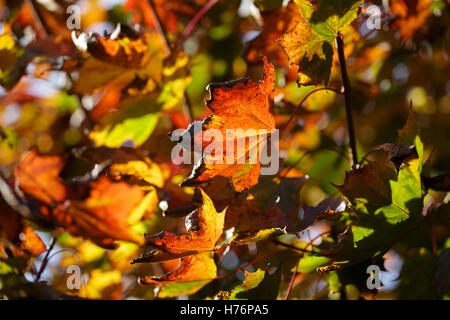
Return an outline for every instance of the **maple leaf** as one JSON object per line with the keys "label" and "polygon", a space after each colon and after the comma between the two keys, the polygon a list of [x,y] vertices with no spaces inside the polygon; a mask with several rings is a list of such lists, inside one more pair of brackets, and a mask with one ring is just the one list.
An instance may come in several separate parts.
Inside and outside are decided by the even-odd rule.
{"label": "maple leaf", "polygon": [[[195,166],[190,176],[180,186],[187,186],[194,185],[211,179],[216,176],[230,177],[235,190],[239,192],[249,188],[258,182],[260,170],[259,156],[264,146],[264,142],[257,136],[264,134],[270,135],[275,128],[275,123],[272,109],[274,94],[275,69],[268,61],[264,56],[264,73],[263,78],[259,83],[247,78],[223,83],[213,83],[208,86],[210,97],[206,102],[208,108],[212,110],[213,114],[202,121],[202,131],[193,135],[201,135],[208,130],[219,130],[224,138],[213,142],[217,146],[222,143],[223,155],[218,155],[205,153],[200,161]],[[257,135],[252,145],[246,144],[245,148],[240,148],[234,152],[234,160],[225,159],[227,140],[232,140],[235,145],[238,140],[245,141],[251,138],[250,134]],[[243,133],[236,131],[236,136],[230,138],[226,131],[231,129],[239,130]],[[203,151],[210,143],[209,139],[203,138],[201,147]],[[250,158],[255,159],[255,164],[249,163],[239,164],[244,158],[248,163]],[[179,143],[185,134],[191,135],[189,127],[178,139]],[[214,162],[218,157],[222,157],[222,164]],[[252,133],[247,129],[254,129]],[[194,137],[193,141],[198,140]]]}
{"label": "maple leaf", "polygon": [[146,244],[158,250],[150,253],[134,260],[134,263],[139,262],[153,262],[174,259],[194,254],[213,250],[223,231],[225,215],[226,209],[218,213],[215,208],[213,203],[207,194],[201,188],[200,190],[203,198],[203,202],[202,206],[191,213],[186,219],[186,225],[187,233],[172,233],[163,231],[158,234],[146,237]]}
{"label": "maple leaf", "polygon": [[296,0],[300,14],[296,19],[296,24],[284,36],[279,39],[279,43],[289,60],[290,64],[298,67],[298,77],[297,81],[298,85],[327,84],[331,73],[331,69],[333,62],[334,47],[334,42],[339,33],[346,33],[345,28],[352,28],[349,25],[357,16],[359,5],[363,2],[360,0],[321,0],[317,1],[305,0]]}
{"label": "maple leaf", "polygon": [[160,277],[151,277],[139,278],[139,283],[145,285],[159,286],[156,295],[159,298],[165,298],[174,297],[182,294],[189,295],[195,293],[208,283],[216,278],[217,267],[214,261],[212,252],[205,252],[199,254],[188,256],[181,259],[179,266],[176,270]]}
{"label": "maple leaf", "polygon": [[110,248],[114,248],[113,244],[114,240],[121,240],[133,242],[140,244],[142,240],[136,233],[129,228],[130,223],[129,220],[133,215],[134,208],[141,209],[139,206],[144,199],[144,193],[138,186],[131,186],[123,182],[113,182],[103,175],[96,181],[92,182],[89,197],[83,200],[71,200],[57,206],[52,211],[45,214],[47,218],[55,220],[57,222],[71,233],[88,238],[101,247]]}
{"label": "maple leaf", "polygon": [[296,227],[288,231],[293,232],[302,232],[308,229],[317,221],[322,218],[326,218],[342,213],[346,209],[346,205],[344,201],[341,197],[331,196],[321,201],[320,203],[313,207],[306,205],[303,206],[304,214],[303,218]]}
{"label": "maple leaf", "polygon": [[[97,148],[81,148],[83,149],[73,151],[77,159],[88,159],[91,168],[92,166],[95,170],[95,164],[98,168],[104,167],[108,174],[113,177],[128,181],[132,179],[135,183],[141,181],[159,188],[163,187],[165,180],[162,170],[157,163],[153,162],[145,153],[133,148],[127,147],[115,148],[99,147]],[[72,167],[76,165],[76,159],[73,164],[69,162],[65,171],[69,171]]]}
{"label": "maple leaf", "polygon": [[351,265],[369,258],[382,255],[403,234],[415,230],[418,219],[422,211],[422,192],[420,172],[420,159],[412,158],[404,166],[400,168],[398,177],[394,169],[382,163],[370,162],[363,167],[346,173],[345,183],[337,188],[351,203],[353,210],[359,219],[343,233],[339,236],[340,240],[336,246],[321,252],[324,256],[332,257],[334,262],[327,267]]}
{"label": "maple leaf", "polygon": [[237,299],[237,295],[242,292],[250,290],[257,287],[263,281],[266,271],[259,269],[254,272],[250,272],[243,270],[245,278],[244,282],[233,289],[229,291],[222,291],[216,296],[220,300],[242,300],[238,298]]}
{"label": "maple leaf", "polygon": [[[249,195],[229,202],[225,222],[225,230],[234,227],[236,233],[240,233],[248,235],[257,233],[264,229],[268,229],[277,228],[281,230],[288,230],[293,229],[297,222],[298,210],[300,205],[298,196],[301,189],[307,181],[307,177],[297,177],[293,178],[284,178],[279,181],[273,178],[267,179],[262,179],[258,185],[249,190]],[[241,234],[238,239],[243,239]]]}
{"label": "maple leaf", "polygon": [[249,243],[264,240],[288,233],[299,233],[308,229],[318,220],[336,215],[344,211],[345,204],[342,198],[333,196],[327,198],[314,207],[303,205],[304,214],[303,218],[299,219],[298,213],[301,206],[299,197],[300,191],[308,180],[308,176],[294,176],[299,173],[292,173],[293,176],[280,179],[272,177],[262,177],[257,185],[235,197],[227,179],[213,179],[206,188],[218,209],[227,208],[224,229],[235,228],[232,243]]}
{"label": "maple leaf", "polygon": [[66,61],[61,70],[78,74],[71,87],[71,91],[80,94],[98,94],[101,98],[89,113],[89,118],[96,121],[94,129],[89,134],[89,138],[93,140],[97,146],[105,146],[116,148],[125,144],[138,146],[144,143],[152,133],[156,126],[160,117],[160,111],[170,109],[178,105],[183,98],[185,89],[192,79],[187,70],[189,60],[188,56],[181,51],[174,51],[171,56],[161,36],[155,32],[148,32],[139,34],[127,25],[119,24],[117,28],[111,35],[104,37],[94,34],[82,34],[74,41],[83,50],[87,51],[87,58],[80,58],[78,62]]}
{"label": "maple leaf", "polygon": [[394,224],[406,220],[411,216],[417,219],[420,214],[421,184],[421,179],[419,169],[419,159],[415,158],[408,161],[408,165],[400,169],[398,177],[393,169],[385,165],[374,162],[370,162],[362,168],[358,170],[347,172],[344,184],[338,188],[353,204],[357,210],[363,207],[366,214],[377,215],[382,215],[389,222]]}
{"label": "maple leaf", "polygon": [[386,143],[373,148],[373,149],[366,154],[365,158],[373,152],[382,150],[388,153],[388,158],[395,166],[398,173],[400,167],[405,161],[411,157],[419,157],[419,170],[422,171],[423,155],[423,144],[419,135],[420,131],[417,125],[412,107],[411,105],[409,112],[408,118],[403,128],[398,131],[398,136],[397,143]]}
{"label": "maple leaf", "polygon": [[281,279],[281,268],[279,265],[276,270],[271,274],[267,269],[264,273],[264,278],[259,282],[257,286],[244,291],[238,292],[235,297],[239,299],[250,300],[276,300],[278,296]]}
{"label": "maple leaf", "polygon": [[[352,204],[352,208],[358,219],[339,236],[340,240],[336,246],[321,253],[336,260],[326,268],[353,264],[362,260],[383,254],[401,235],[415,229],[422,211],[424,194],[422,187],[423,146],[418,134],[419,130],[414,118],[414,114],[411,107],[409,117],[404,127],[399,131],[398,144],[387,144],[377,147],[387,151],[397,170],[382,162],[369,161],[366,165],[358,169],[346,172],[344,184],[336,187]],[[353,252],[357,246],[359,252]],[[335,262],[338,260],[344,260],[344,262]]]}
{"label": "maple leaf", "polygon": [[311,273],[317,271],[318,268],[328,265],[331,259],[327,257],[310,255],[309,254],[305,254],[300,260],[297,266],[297,271],[301,273]]}
{"label": "maple leaf", "polygon": [[34,151],[30,151],[24,158],[16,168],[15,173],[19,186],[23,191],[37,199],[49,205],[52,205],[56,202],[62,202],[67,197],[67,191],[65,186],[59,177],[59,174],[65,164],[60,156],[40,156]]}
{"label": "maple leaf", "polygon": [[138,76],[142,79],[147,79],[152,78],[157,82],[161,77],[162,66],[164,58],[168,57],[169,53],[165,47],[164,43],[159,34],[153,32],[145,33],[141,35],[128,26],[123,24],[118,24],[116,30],[108,37],[102,37],[97,34],[87,34],[83,33],[73,39],[75,44],[82,52],[86,50],[88,57],[84,59],[80,57],[79,61],[65,61],[62,70],[69,72],[76,72],[80,75],[73,83],[71,91],[82,94],[91,94],[94,89],[101,88],[107,85],[114,86],[119,89],[123,89]]}
{"label": "maple leaf", "polygon": [[[129,226],[141,220],[143,216],[149,217],[157,204],[156,188],[152,187],[146,193],[138,186],[130,185],[124,182],[114,182],[105,176],[95,177],[96,181],[90,182],[93,177],[91,173],[86,181],[82,179],[67,185],[63,183],[59,175],[65,164],[60,156],[40,156],[32,150],[16,168],[16,178],[21,189],[26,193],[50,207],[40,206],[40,213],[48,220],[56,223],[73,234],[85,237],[106,248],[112,248],[114,240],[122,240],[134,242],[140,244],[142,240]],[[114,168],[115,163],[110,167],[111,175],[119,178],[126,174],[135,175],[156,185],[161,185],[163,179],[157,166],[138,152],[126,153],[122,150],[110,150],[103,148],[104,153],[103,157],[110,156],[109,160],[117,161],[118,168]],[[95,149],[88,149],[85,153],[94,159],[101,160],[100,151]],[[89,189],[89,196],[84,198],[85,191]],[[130,159],[139,159],[134,162]]]}

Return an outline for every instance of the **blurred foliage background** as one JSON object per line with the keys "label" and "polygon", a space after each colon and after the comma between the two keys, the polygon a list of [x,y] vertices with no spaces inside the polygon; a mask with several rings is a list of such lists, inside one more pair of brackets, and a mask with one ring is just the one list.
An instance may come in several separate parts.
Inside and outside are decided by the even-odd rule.
{"label": "blurred foliage background", "polygon": [[[133,0],[27,1],[0,1],[0,165],[4,180],[12,183],[15,168],[29,149],[47,155],[61,155],[70,160],[72,150],[83,146],[132,147],[141,150],[162,168],[165,187],[159,189],[152,216],[132,226],[135,232],[152,234],[164,230],[184,230],[182,219],[162,215],[167,194],[184,206],[190,203],[194,188],[176,189],[176,185],[189,174],[190,166],[173,166],[170,161],[170,152],[174,144],[166,134],[175,128],[186,128],[192,119],[199,120],[210,114],[204,104],[207,84],[247,77],[257,80],[261,77],[262,63],[251,55],[260,50],[258,41],[271,42],[270,34],[264,34],[265,16],[289,1],[218,0],[201,18],[190,33],[186,35],[186,26],[208,1],[204,0],[166,1],[154,0],[152,4],[159,19],[154,17],[150,2]],[[389,1],[369,1],[383,9],[381,30],[369,30],[360,18],[353,24],[360,40],[346,43],[347,65],[353,89],[352,103],[359,158],[379,144],[395,141],[398,130],[405,124],[411,104],[425,147],[426,175],[433,176],[448,172],[450,153],[450,27],[450,12],[447,0],[429,0],[426,18],[416,17],[419,25],[408,38],[403,35],[404,29],[394,29],[389,19]],[[108,299],[133,298],[154,299],[154,290],[137,285],[136,278],[143,275],[158,275],[175,269],[179,261],[137,265],[128,264],[141,252],[138,244],[122,241],[117,249],[105,249],[81,237],[39,226],[27,220],[48,248],[55,236],[57,241],[47,266],[39,272],[46,257],[44,251],[31,259],[16,258],[13,265],[0,264],[1,290],[4,297],[40,297],[47,298],[75,296]],[[293,166],[296,173],[309,175],[310,179],[300,193],[301,203],[313,206],[337,191],[333,185],[341,185],[350,166],[346,156],[347,132],[343,97],[328,90],[311,95],[299,112],[281,146],[285,167]],[[79,47],[67,27],[67,7],[74,4],[81,8],[81,25],[76,34],[94,32],[108,38],[119,23],[135,26],[147,34],[146,51],[151,55],[150,64],[118,70],[107,67],[104,60],[90,66],[90,74],[81,62]],[[427,276],[432,265],[432,243],[420,248],[396,247],[384,255],[382,278],[384,286],[376,298],[428,298],[417,288],[422,285],[427,291]],[[374,298],[373,292],[364,288],[367,275],[360,265],[342,272],[338,280],[335,273],[299,272],[290,298]],[[289,67],[277,51],[272,56],[263,52],[277,68],[275,110],[277,125],[281,127],[297,105],[314,87],[298,87]],[[218,263],[219,274],[224,275],[277,248],[276,244],[262,242],[232,248]],[[211,298],[220,290],[229,290],[244,279],[241,271],[232,276],[210,283],[190,298]],[[328,223],[320,223],[294,241],[298,247],[327,241],[320,234],[329,229]],[[65,268],[73,264],[82,266],[84,284],[80,291],[67,290]],[[295,256],[287,254],[270,257],[272,267],[282,261],[283,275],[280,292],[286,292]],[[69,161],[61,174],[66,180],[87,172],[83,163]],[[341,84],[339,69],[334,66],[328,86],[340,90]],[[414,284],[397,280],[407,273],[414,273],[417,280]],[[102,80],[109,72],[121,75],[121,80],[107,82]],[[265,264],[263,260],[245,269],[252,273]],[[2,235],[12,228],[11,217],[2,226]],[[419,272],[412,261],[420,262],[426,272]],[[444,197],[442,193],[431,191],[429,197]],[[123,70],[135,70],[128,77]]]}

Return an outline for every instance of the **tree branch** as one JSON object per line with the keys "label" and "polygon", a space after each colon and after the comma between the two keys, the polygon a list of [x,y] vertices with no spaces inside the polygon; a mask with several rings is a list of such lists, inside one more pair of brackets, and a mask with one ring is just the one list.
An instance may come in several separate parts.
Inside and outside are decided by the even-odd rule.
{"label": "tree branch", "polygon": [[42,263],[40,268],[37,274],[35,279],[35,283],[38,283],[41,277],[41,276],[47,265],[49,260],[49,256],[54,247],[56,243],[56,237],[55,235],[52,239],[48,249]]}
{"label": "tree branch", "polygon": [[349,140],[350,155],[351,155],[350,161],[352,169],[356,169],[358,166],[358,162],[356,146],[356,142],[354,126],[352,115],[351,106],[351,88],[350,81],[348,75],[346,66],[346,62],[344,52],[344,48],[343,35],[338,32],[338,36],[336,38],[336,43],[338,54],[339,60],[344,91],[345,107]]}

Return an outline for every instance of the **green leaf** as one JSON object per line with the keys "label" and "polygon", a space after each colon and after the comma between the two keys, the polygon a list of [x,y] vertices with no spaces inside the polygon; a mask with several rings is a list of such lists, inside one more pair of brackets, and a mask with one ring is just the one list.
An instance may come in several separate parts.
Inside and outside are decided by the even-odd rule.
{"label": "green leaf", "polygon": [[230,291],[224,291],[219,293],[219,298],[223,300],[242,300],[238,298],[237,299],[237,295],[242,292],[255,288],[262,282],[265,276],[265,271],[259,269],[255,272],[251,273],[244,270],[245,278],[244,282],[240,285],[236,286],[235,288]]}
{"label": "green leaf", "polygon": [[288,57],[290,64],[298,66],[298,77],[297,81],[298,85],[310,85],[323,83],[327,85],[330,77],[334,51],[334,41],[339,33],[347,33],[346,27],[351,28],[349,25],[357,16],[359,5],[363,2],[360,0],[322,0],[316,1],[300,0],[296,0],[299,12],[299,17],[296,25],[281,38],[279,39],[279,43],[285,53]]}
{"label": "green leaf", "polygon": [[399,171],[398,178],[394,169],[378,162],[370,162],[362,168],[353,171],[347,172],[344,184],[337,187],[340,192],[350,200],[359,216],[363,215],[380,216],[389,224],[395,224],[406,220],[410,217],[417,219],[420,215],[422,206],[421,201],[422,194],[420,173],[419,169],[420,159],[412,159],[403,167]]}
{"label": "green leaf", "polygon": [[166,298],[175,297],[181,295],[189,295],[195,293],[212,280],[199,280],[201,281],[179,282],[167,283],[157,289],[157,294],[156,294],[158,298]]}
{"label": "green leaf", "polygon": [[264,279],[260,282],[258,286],[249,290],[241,292],[236,294],[236,297],[240,299],[257,300],[274,300],[278,297],[278,293],[281,279],[281,266],[278,266],[276,271],[272,274],[269,274],[267,270],[264,275]]}
{"label": "green leaf", "polygon": [[395,241],[403,235],[417,228],[417,222],[422,211],[423,201],[420,172],[420,161],[417,157],[408,161],[400,170],[398,176],[393,168],[379,162],[370,162],[362,168],[348,172],[344,184],[337,187],[342,194],[349,199],[358,218],[356,222],[342,235],[340,243],[328,253],[336,261],[343,260],[345,264],[351,264],[384,254]]}
{"label": "green leaf", "polygon": [[124,120],[124,121],[113,126],[107,126],[101,130],[97,131],[92,131],[89,136],[95,143],[97,147],[106,146],[112,148],[117,148],[130,141],[136,146],[140,146],[147,140],[157,125],[159,117],[159,113],[152,113],[136,118],[131,118]]}
{"label": "green leaf", "polygon": [[314,272],[318,269],[316,268],[322,267],[328,265],[331,259],[327,257],[322,256],[318,256],[306,255],[301,258],[297,267],[297,271],[303,273],[310,273]]}

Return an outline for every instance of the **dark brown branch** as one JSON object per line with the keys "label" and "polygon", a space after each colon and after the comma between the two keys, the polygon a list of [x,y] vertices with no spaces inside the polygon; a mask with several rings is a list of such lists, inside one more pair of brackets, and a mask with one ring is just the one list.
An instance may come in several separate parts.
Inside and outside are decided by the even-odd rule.
{"label": "dark brown branch", "polygon": [[49,260],[49,256],[54,247],[56,243],[56,237],[53,237],[50,244],[42,263],[40,268],[37,274],[35,279],[35,283],[38,283],[41,277],[43,272],[45,269],[47,265]]}
{"label": "dark brown branch", "polygon": [[358,163],[354,125],[351,108],[351,88],[350,81],[348,75],[346,66],[346,62],[344,52],[344,48],[343,35],[340,32],[336,38],[336,45],[338,53],[339,60],[344,91],[345,107],[349,139],[350,155],[351,156],[350,161],[352,169],[356,169],[358,167]]}

